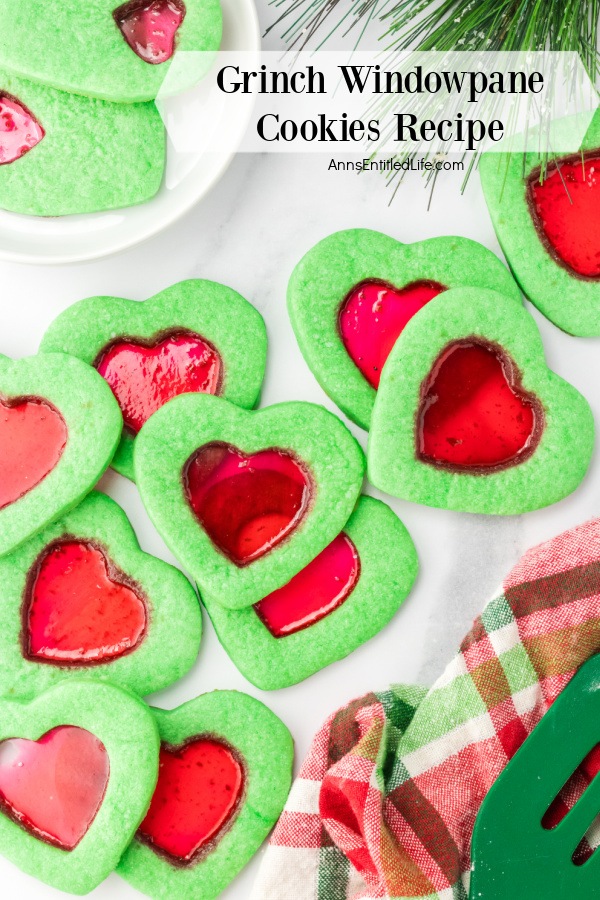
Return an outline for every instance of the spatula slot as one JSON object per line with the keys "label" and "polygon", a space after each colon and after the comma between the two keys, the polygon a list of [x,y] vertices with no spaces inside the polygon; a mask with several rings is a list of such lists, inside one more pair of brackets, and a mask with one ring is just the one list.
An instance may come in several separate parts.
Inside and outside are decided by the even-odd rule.
{"label": "spatula slot", "polygon": [[565,817],[581,798],[600,770],[600,742],[586,756],[580,764],[574,771],[552,802],[542,818],[541,823],[546,830],[553,830]]}

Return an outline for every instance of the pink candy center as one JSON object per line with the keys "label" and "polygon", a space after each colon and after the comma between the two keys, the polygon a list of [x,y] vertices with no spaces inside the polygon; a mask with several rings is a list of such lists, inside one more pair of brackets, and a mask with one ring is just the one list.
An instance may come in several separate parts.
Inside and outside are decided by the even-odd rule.
{"label": "pink candy center", "polygon": [[0,165],[9,164],[20,158],[39,143],[45,135],[45,131],[30,111],[15,98],[8,94],[0,92]]}
{"label": "pink candy center", "polygon": [[186,14],[186,8],[181,0],[131,0],[114,11],[113,16],[128,45],[141,59],[150,64],[157,65],[169,60],[175,52],[176,36]]}

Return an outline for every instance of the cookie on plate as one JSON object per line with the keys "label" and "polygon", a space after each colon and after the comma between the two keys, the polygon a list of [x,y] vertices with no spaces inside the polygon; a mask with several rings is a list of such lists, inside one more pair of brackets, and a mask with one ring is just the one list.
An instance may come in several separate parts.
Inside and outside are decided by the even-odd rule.
{"label": "cookie on plate", "polygon": [[[17,213],[48,217],[98,212],[137,205],[151,199],[161,187],[165,163],[166,142],[163,124],[155,104],[118,104],[77,96],[26,80],[0,69],[0,208]],[[60,59],[65,60],[64,48],[59,41]]]}
{"label": "cookie on plate", "polygon": [[218,50],[222,33],[222,14],[219,0],[125,0],[87,0],[86,5],[65,3],[61,0],[0,0],[0,16],[3,26],[0,36],[0,59],[6,69],[31,80],[41,82],[60,90],[125,104],[155,99],[174,62],[178,68],[176,81],[180,90],[190,88],[204,73],[208,65],[202,54]]}

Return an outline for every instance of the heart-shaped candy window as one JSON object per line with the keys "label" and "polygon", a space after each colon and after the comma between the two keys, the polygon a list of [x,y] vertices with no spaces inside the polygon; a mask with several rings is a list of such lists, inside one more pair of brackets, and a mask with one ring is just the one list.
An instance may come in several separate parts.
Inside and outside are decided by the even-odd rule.
{"label": "heart-shaped candy window", "polygon": [[136,435],[148,418],[169,400],[180,394],[198,392],[214,394],[218,393],[222,379],[222,362],[218,351],[201,336],[188,332],[177,331],[159,335],[146,343],[139,339],[120,338],[101,351],[93,365],[109,384],[121,407],[126,428]]}
{"label": "heart-shaped candy window", "polygon": [[0,92],[0,165],[9,164],[21,158],[41,141],[45,135],[44,129],[31,112],[14,97],[4,92]]}
{"label": "heart-shaped candy window", "polygon": [[48,732],[37,741],[18,738],[5,740],[0,743],[0,810],[36,838],[67,851],[73,850],[88,831],[103,801],[109,777],[109,758],[103,743],[87,730],[72,726],[61,726]]}
{"label": "heart-shaped candy window", "polygon": [[544,416],[541,404],[535,396],[523,390],[516,365],[501,347],[475,338],[451,342],[442,350],[422,388],[421,402],[417,418],[417,450],[419,459],[451,470],[480,472],[503,469],[521,462],[532,455],[539,442],[543,428]]}
{"label": "heart-shaped candy window", "polygon": [[373,279],[357,284],[344,300],[339,313],[339,329],[343,343],[350,357],[372,387],[378,389],[383,367],[397,339],[409,320],[432,299],[447,288],[434,281],[420,281],[411,283],[402,288],[397,288],[387,283]]}
{"label": "heart-shaped candy window", "polygon": [[34,488],[55,468],[61,457],[67,442],[67,429],[65,421],[57,409],[45,400],[35,397],[21,397],[9,400],[0,399],[0,510],[18,500]]}
{"label": "heart-shaped candy window", "polygon": [[248,455],[226,443],[215,442],[203,446],[188,460],[183,471],[184,488],[188,501],[198,520],[216,546],[238,566],[244,566],[264,555],[297,528],[308,509],[312,490],[312,482],[307,470],[287,451],[274,448]]}
{"label": "heart-shaped candy window", "polygon": [[543,241],[560,262],[578,276],[591,279],[600,279],[600,152],[596,150],[583,156],[573,157],[558,162],[550,167],[543,182],[540,184],[540,172],[537,168],[530,176],[528,182],[528,200],[534,223]]}
{"label": "heart-shaped candy window", "polygon": [[113,16],[128,45],[144,62],[155,65],[163,63],[172,57],[176,48],[176,36],[186,14],[186,9],[182,0],[131,0],[115,10]]}
{"label": "heart-shaped candy window", "polygon": [[139,830],[138,836],[155,850],[180,865],[186,865],[196,861],[200,855],[213,847],[231,821],[242,800],[244,785],[244,771],[242,762],[234,751],[223,742],[210,736],[199,736],[190,739],[178,747],[163,745],[160,752],[159,779],[148,813]]}
{"label": "heart-shaped candy window", "polygon": [[100,664],[117,658],[136,648],[144,637],[147,624],[146,604],[138,588],[127,582],[125,576],[115,568],[101,548],[89,542],[67,541],[50,544],[33,566],[28,580],[23,607],[24,655],[39,662],[60,665]]}

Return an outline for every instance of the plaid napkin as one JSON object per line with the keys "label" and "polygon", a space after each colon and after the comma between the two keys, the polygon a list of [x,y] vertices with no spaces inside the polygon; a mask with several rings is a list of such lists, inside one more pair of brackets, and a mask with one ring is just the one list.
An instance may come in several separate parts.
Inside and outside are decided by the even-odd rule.
{"label": "plaid napkin", "polygon": [[[471,834],[479,806],[494,780],[582,663],[600,649],[600,522],[597,518],[527,552],[477,619],[454,660],[430,690],[403,686],[361,697],[330,717],[316,737],[266,851],[251,900],[369,900],[373,898],[467,900]],[[594,751],[554,802],[546,816],[547,824],[555,824],[562,818],[600,768],[600,752]],[[596,824],[577,850],[585,858],[600,841],[600,830]]]}

